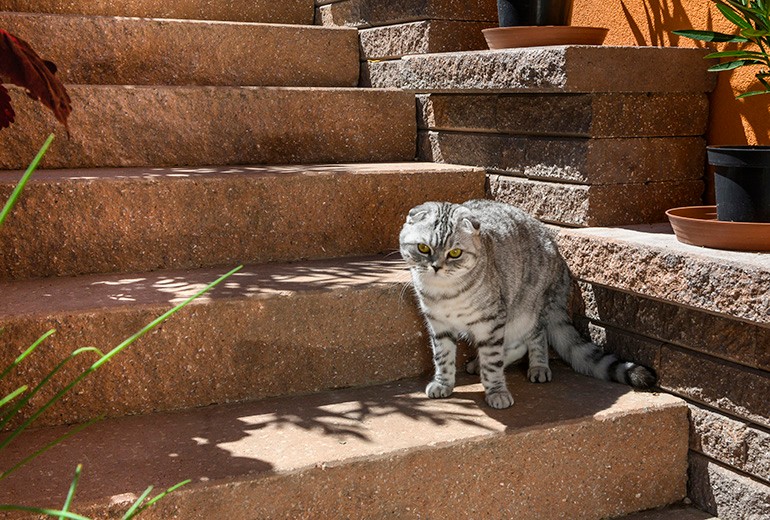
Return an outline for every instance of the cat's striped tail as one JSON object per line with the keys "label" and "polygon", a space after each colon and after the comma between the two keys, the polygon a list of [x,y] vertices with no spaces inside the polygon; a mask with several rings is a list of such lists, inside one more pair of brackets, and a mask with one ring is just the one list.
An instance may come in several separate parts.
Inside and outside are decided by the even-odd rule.
{"label": "cat's striped tail", "polygon": [[604,380],[609,380],[630,385],[635,388],[644,389],[653,387],[657,381],[657,377],[653,369],[636,363],[620,360],[615,354],[604,352],[601,347],[591,342],[586,341],[575,328],[565,311],[561,310],[552,313],[548,324],[547,335],[549,344],[576,372]]}

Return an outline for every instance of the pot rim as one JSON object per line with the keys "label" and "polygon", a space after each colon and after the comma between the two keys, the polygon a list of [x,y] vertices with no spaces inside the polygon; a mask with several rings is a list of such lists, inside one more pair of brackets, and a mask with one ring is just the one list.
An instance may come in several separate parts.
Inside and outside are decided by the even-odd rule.
{"label": "pot rim", "polygon": [[760,145],[712,145],[707,147],[708,163],[713,166],[734,167],[741,168],[770,169],[770,146]]}

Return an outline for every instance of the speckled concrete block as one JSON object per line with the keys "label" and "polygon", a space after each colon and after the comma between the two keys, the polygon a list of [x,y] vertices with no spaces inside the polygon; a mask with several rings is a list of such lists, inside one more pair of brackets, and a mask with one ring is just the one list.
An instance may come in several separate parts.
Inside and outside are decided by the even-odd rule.
{"label": "speckled concrete block", "polygon": [[764,482],[744,476],[720,465],[701,455],[691,452],[688,480],[688,494],[695,505],[717,516],[721,519],[738,519],[759,520],[770,517],[770,487]]}
{"label": "speckled concrete block", "polygon": [[546,222],[571,226],[610,226],[649,222],[659,222],[665,220],[665,210],[672,207],[698,204],[703,187],[702,181],[669,181],[644,184],[587,185],[546,182],[493,174],[488,176],[488,197],[517,206]]}
{"label": "speckled concrete block", "polygon": [[[541,136],[511,136],[495,134],[424,131],[419,133],[418,157],[422,160],[453,164],[465,164],[483,167],[489,171],[541,180],[596,185],[630,184],[669,181],[694,181],[702,178],[705,160],[705,142],[701,137],[595,139]],[[642,202],[653,206],[659,194],[651,188]]]}
{"label": "speckled concrete block", "polygon": [[[69,168],[243,164],[274,164],[411,161],[415,158],[415,97],[408,92],[336,88],[104,86],[69,85],[73,111],[69,121],[71,138],[61,137],[55,141],[43,162],[44,167]],[[17,114],[16,124],[0,133],[0,169],[24,169],[51,131],[64,134],[49,111],[14,87],[11,94]]]}
{"label": "speckled concrete block", "polygon": [[390,0],[386,2],[379,0],[346,0],[332,3],[320,2],[316,10],[316,24],[328,26],[347,26],[360,28],[364,27],[390,25],[421,20],[443,20],[497,22],[497,9],[495,0],[424,0],[417,2],[413,0]]}
{"label": "speckled concrete block", "polygon": [[485,22],[471,22],[436,20],[424,20],[417,22],[365,29],[359,31],[362,56],[362,60],[377,60],[397,58],[404,55],[486,49],[487,45],[481,31],[486,28],[495,27],[497,23]]}
{"label": "speckled concrete block", "polygon": [[714,358],[702,356],[693,352],[672,347],[665,347],[661,354],[661,388],[695,401],[716,408],[764,427],[770,427],[770,401],[767,397],[770,393],[770,375],[766,372],[754,372]]}
{"label": "speckled concrete block", "polygon": [[581,313],[593,320],[662,341],[694,349],[717,357],[762,370],[770,371],[770,328],[693,309],[689,307],[668,303],[610,288],[594,283],[580,283],[581,295],[584,306]]}
{"label": "speckled concrete block", "polygon": [[[40,419],[40,424],[67,424],[105,415],[111,417],[185,408],[356,385],[379,383],[428,373],[432,364],[423,322],[405,285],[410,276],[399,260],[380,258],[355,259],[249,266],[136,343],[88,379]],[[0,312],[0,365],[6,366],[41,334],[52,327],[58,331],[16,372],[0,382],[2,396],[24,384],[36,384],[56,364],[76,348],[90,346],[109,351],[169,308],[191,296],[231,267],[193,271],[167,271],[59,278],[0,284],[3,303]],[[83,355],[65,369],[57,381],[64,381],[95,361],[95,355]],[[33,405],[41,405],[59,386],[49,387],[33,399]]]}
{"label": "speckled concrete block", "polygon": [[0,26],[29,42],[41,56],[58,64],[60,78],[66,83],[85,84],[149,85],[304,86],[310,87],[357,86],[359,70],[357,34],[356,30],[264,24],[228,23],[128,18],[0,13]]}
{"label": "speckled concrete block", "polygon": [[292,24],[313,24],[314,4],[313,0],[250,0],[246,2],[239,0],[166,0],[162,2],[154,0],[0,0],[0,11],[95,15],[108,16],[193,19]]}
{"label": "speckled concrete block", "polygon": [[[84,273],[199,267],[203,266],[370,254],[397,250],[399,230],[409,209],[429,198],[459,202],[484,196],[484,171],[475,168],[414,163],[296,166],[172,168],[93,170],[53,170],[37,172],[0,235],[0,279],[57,276]],[[0,201],[8,197],[22,172],[0,174]]]}
{"label": "speckled concrete block", "polygon": [[701,407],[690,404],[690,443],[691,449],[729,466],[733,467],[747,474],[770,482],[770,434],[749,423],[743,422]]}
{"label": "speckled concrete block", "polygon": [[418,128],[422,129],[528,135],[579,136],[595,138],[638,137],[700,136],[706,133],[708,115],[708,99],[704,93],[631,94],[605,93],[601,94],[567,95],[563,94],[455,95],[434,94],[417,96],[418,106]]}
{"label": "speckled concrete block", "polygon": [[[581,46],[554,46],[484,51],[476,51],[410,56],[406,56],[399,61],[399,82],[402,88],[425,92],[568,92],[573,93],[606,92],[708,92],[715,87],[716,75],[707,72],[708,64],[703,58],[707,52],[700,49],[641,47]],[[391,86],[377,82],[372,84],[377,87]],[[370,68],[375,69],[379,64],[372,63]]]}
{"label": "speckled concrete block", "polygon": [[[158,503],[144,515],[149,519],[278,518],[566,518],[581,520],[606,518],[676,502],[684,498],[687,448],[687,408],[677,397],[632,392],[623,386],[591,380],[556,366],[553,383],[532,386],[519,370],[508,377],[518,403],[504,411],[492,411],[483,404],[482,387],[475,381],[461,380],[452,399],[428,400],[422,392],[424,381],[409,381],[365,389],[348,390],[234,406],[219,406],[181,413],[107,421],[96,424],[50,453],[50,459],[24,469],[0,489],[0,502],[14,501],[55,506],[63,501],[76,462],[84,465],[74,510],[88,514],[103,512],[111,498],[126,492],[136,493],[150,481],[160,489],[189,477],[193,483]],[[42,430],[29,435],[23,443],[39,442],[60,430]],[[61,473],[39,472],[39,467],[65,468]]]}
{"label": "speckled concrete block", "polygon": [[557,236],[560,248],[574,274],[580,279],[624,291],[750,322],[766,327],[770,324],[770,256],[765,254],[714,250],[678,243],[669,225],[656,225],[627,228],[560,229]]}
{"label": "speckled concrete block", "polygon": [[720,520],[710,514],[686,505],[678,504],[676,505],[633,514],[621,517],[618,517],[614,520]]}

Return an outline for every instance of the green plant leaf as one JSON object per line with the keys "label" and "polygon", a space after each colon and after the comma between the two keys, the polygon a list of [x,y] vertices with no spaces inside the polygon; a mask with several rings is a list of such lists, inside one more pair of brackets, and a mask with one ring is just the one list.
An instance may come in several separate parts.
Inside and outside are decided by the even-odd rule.
{"label": "green plant leaf", "polygon": [[54,138],[54,134],[50,134],[45,142],[25,172],[0,213],[0,226],[1,228],[8,215],[17,202],[17,200],[33,172],[35,171],[44,154],[45,154]]}
{"label": "green plant leaf", "polygon": [[713,66],[708,69],[708,71],[715,72],[719,72],[732,70],[743,66],[752,65],[762,65],[763,62],[755,60],[736,60],[734,61],[724,62]]}
{"label": "green plant leaf", "polygon": [[178,483],[159,494],[147,502],[138,512],[139,513],[150,507],[163,498],[169,494],[186,485],[192,481],[189,479],[186,480]]}
{"label": "green plant leaf", "polygon": [[[65,502],[62,508],[62,511],[67,512],[71,505],[80,477],[82,470],[82,464],[78,464],[76,468],[74,477],[69,489]],[[58,520],[64,520],[64,517],[60,515]]]}
{"label": "green plant leaf", "polygon": [[11,363],[0,375],[0,381],[17,366],[28,356],[46,339],[55,333],[55,329],[51,329],[45,333],[38,338],[33,344]]}
{"label": "green plant leaf", "polygon": [[704,57],[704,59],[712,59],[725,58],[740,57],[751,58],[759,60],[766,58],[762,53],[751,51],[736,50],[734,51],[724,51],[712,53]]}
{"label": "green plant leaf", "polygon": [[731,35],[723,33],[711,31],[691,30],[677,30],[672,32],[677,35],[700,41],[715,42],[748,42],[749,40],[739,35]]}
{"label": "green plant leaf", "polygon": [[721,12],[724,17],[737,26],[744,29],[749,29],[754,27],[746,20],[734,9],[725,4],[717,3],[717,9]]}
{"label": "green plant leaf", "polygon": [[122,520],[129,520],[134,517],[137,513],[139,508],[149,494],[152,490],[154,486],[149,486],[137,499],[125,514],[123,515]]}
{"label": "green plant leaf", "polygon": [[770,35],[770,31],[766,30],[760,30],[752,28],[742,29],[740,33],[743,37],[750,39],[755,39],[765,37]]}
{"label": "green plant leaf", "polygon": [[736,99],[741,99],[758,95],[769,94],[770,94],[770,89],[762,91],[753,91],[747,92],[738,96],[736,96]]}

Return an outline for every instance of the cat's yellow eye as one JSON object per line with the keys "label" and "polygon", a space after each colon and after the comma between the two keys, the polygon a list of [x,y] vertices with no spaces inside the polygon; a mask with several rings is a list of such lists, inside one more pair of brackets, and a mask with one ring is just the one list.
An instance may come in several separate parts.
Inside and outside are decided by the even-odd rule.
{"label": "cat's yellow eye", "polygon": [[424,254],[429,254],[431,250],[431,248],[427,245],[423,243],[419,243],[417,247],[419,252],[423,253]]}
{"label": "cat's yellow eye", "polygon": [[458,258],[462,255],[463,251],[460,249],[453,249],[448,252],[448,256],[453,259],[457,259]]}

